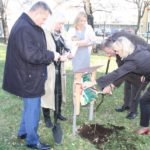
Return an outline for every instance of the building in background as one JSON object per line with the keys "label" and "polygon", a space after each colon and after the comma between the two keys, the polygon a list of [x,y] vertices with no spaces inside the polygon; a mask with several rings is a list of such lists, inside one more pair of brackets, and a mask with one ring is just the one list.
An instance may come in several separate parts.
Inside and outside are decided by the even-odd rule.
{"label": "building in background", "polygon": [[148,43],[150,40],[150,7],[148,7],[145,11],[144,15],[142,19],[140,28],[139,33],[140,35],[141,33],[141,36],[145,38],[147,41]]}

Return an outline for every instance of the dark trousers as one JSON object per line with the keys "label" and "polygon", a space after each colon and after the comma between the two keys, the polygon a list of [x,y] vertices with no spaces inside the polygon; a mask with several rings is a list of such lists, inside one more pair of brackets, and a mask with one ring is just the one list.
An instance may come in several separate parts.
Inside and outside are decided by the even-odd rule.
{"label": "dark trousers", "polygon": [[141,112],[140,121],[140,125],[143,127],[148,127],[149,126],[150,114],[150,86],[148,89],[141,98],[140,101],[140,108]]}
{"label": "dark trousers", "polygon": [[117,86],[121,85],[122,82],[125,81],[124,94],[124,105],[122,106],[129,106],[130,108],[130,112],[132,112],[136,113],[137,111],[138,104],[140,100],[141,91],[144,90],[147,85],[148,82],[146,81],[145,83],[141,83],[141,75],[139,75],[132,73],[131,73],[127,74],[128,75],[122,77],[118,80],[114,82],[114,85]]}
{"label": "dark trousers", "polygon": [[139,88],[140,88],[140,85],[135,85],[130,82],[126,81],[125,80],[124,89],[124,105],[123,105],[124,107],[129,106],[130,108],[130,112],[132,112],[136,113],[137,111],[138,106],[140,98],[141,90],[138,94],[138,96],[136,96]]}

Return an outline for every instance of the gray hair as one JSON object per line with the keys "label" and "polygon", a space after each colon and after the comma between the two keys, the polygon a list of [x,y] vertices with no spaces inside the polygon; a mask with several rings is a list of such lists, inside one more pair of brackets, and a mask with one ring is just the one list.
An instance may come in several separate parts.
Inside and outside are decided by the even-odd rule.
{"label": "gray hair", "polygon": [[65,15],[59,12],[59,13],[54,14],[52,20],[53,23],[59,23],[60,22],[65,23],[66,17],[65,19]]}
{"label": "gray hair", "polygon": [[44,10],[50,12],[48,13],[52,14],[52,12],[48,5],[44,2],[40,1],[36,3],[31,7],[32,8],[28,11],[34,11],[40,8]]}
{"label": "gray hair", "polygon": [[135,48],[135,47],[131,41],[127,38],[123,36],[121,37],[120,37],[113,43],[112,48],[115,50],[117,50],[121,52],[122,54],[122,56],[120,56],[122,59],[127,57],[129,55],[133,53]]}

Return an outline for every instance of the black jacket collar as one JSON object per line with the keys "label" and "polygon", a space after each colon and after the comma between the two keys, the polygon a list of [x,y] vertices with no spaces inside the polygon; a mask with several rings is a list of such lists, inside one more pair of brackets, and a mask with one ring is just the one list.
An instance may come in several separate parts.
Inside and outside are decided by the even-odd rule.
{"label": "black jacket collar", "polygon": [[21,18],[25,19],[27,22],[33,26],[35,26],[40,28],[42,28],[37,25],[35,23],[26,13],[22,13]]}

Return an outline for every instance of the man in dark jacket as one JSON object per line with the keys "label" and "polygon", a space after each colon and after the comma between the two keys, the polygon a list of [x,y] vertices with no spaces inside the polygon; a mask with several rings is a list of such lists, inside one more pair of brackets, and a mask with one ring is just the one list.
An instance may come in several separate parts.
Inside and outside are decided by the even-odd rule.
{"label": "man in dark jacket", "polygon": [[[145,78],[149,83],[150,79],[150,54],[149,45],[142,45],[138,44],[135,46],[130,40],[125,37],[120,37],[116,39],[112,45],[112,48],[115,52],[117,54],[121,57],[121,59],[123,62],[123,64],[117,69],[108,74],[97,79],[97,83],[101,88],[105,94],[109,93],[111,94],[113,89],[119,85],[120,85],[121,82],[125,81],[125,79],[130,78],[132,74],[133,75],[145,76]],[[140,122],[141,128],[135,132],[138,134],[146,134],[150,133],[149,125],[150,115],[150,88],[148,88],[146,92],[144,94],[140,99],[140,107],[141,111]],[[130,50],[127,49],[129,48]]]}
{"label": "man in dark jacket", "polygon": [[[126,110],[129,110],[129,114],[125,117],[129,119],[134,119],[137,115],[137,110],[139,101],[139,97],[136,96],[137,93],[139,88],[140,88],[141,83],[139,81],[138,83],[140,84],[135,84],[128,81],[125,81],[124,86],[124,104],[122,106],[115,109],[118,112],[122,112]],[[116,56],[116,61],[118,65],[118,67],[122,65],[123,63],[120,57],[114,53],[114,52],[111,48],[112,45],[115,40],[120,37],[123,36],[127,38],[136,46],[136,45],[149,46],[146,41],[145,41],[141,38],[135,35],[128,32],[122,31],[118,32],[117,32],[110,37],[103,43],[102,48],[103,50],[107,52],[109,56]],[[137,79],[136,77],[135,81],[140,79],[137,75]],[[141,91],[138,93],[140,96]],[[143,86],[143,90],[144,88],[146,86]],[[135,98],[136,97],[138,98]]]}
{"label": "man in dark jacket", "polygon": [[[92,83],[88,82],[83,84],[83,87],[89,87],[93,86],[97,83],[99,85],[104,94],[112,94],[112,90],[116,87],[122,82],[131,77],[131,75],[135,75],[144,76],[147,82],[149,82],[150,80],[150,55],[149,46],[136,45],[136,46],[128,39],[126,37],[122,36],[122,37],[117,38],[112,45],[112,48],[115,52],[117,54],[120,56],[122,61],[123,61],[123,65],[122,65],[115,70],[108,74],[101,77],[96,80],[97,81]],[[147,89],[147,90],[140,99],[140,110],[141,108],[140,124],[141,128],[135,132],[138,134],[149,134],[150,132],[149,126],[150,116],[150,88]]]}
{"label": "man in dark jacket", "polygon": [[33,5],[27,14],[23,13],[18,19],[14,25],[11,31],[8,42],[6,58],[4,73],[3,85],[3,89],[15,95],[19,96],[23,98],[24,107],[22,115],[22,118],[19,131],[18,132],[18,138],[24,139],[26,138],[27,147],[38,149],[42,149],[46,150],[50,149],[50,145],[41,144],[39,137],[37,133],[40,116],[40,109],[41,97],[44,93],[44,87],[45,81],[47,77],[47,72],[46,68],[53,60],[57,61],[60,57],[60,55],[47,50],[45,37],[44,32],[41,27],[41,26],[52,12],[46,3],[40,1]]}

